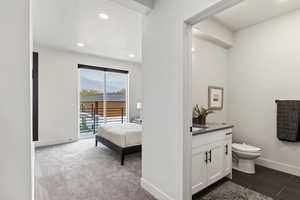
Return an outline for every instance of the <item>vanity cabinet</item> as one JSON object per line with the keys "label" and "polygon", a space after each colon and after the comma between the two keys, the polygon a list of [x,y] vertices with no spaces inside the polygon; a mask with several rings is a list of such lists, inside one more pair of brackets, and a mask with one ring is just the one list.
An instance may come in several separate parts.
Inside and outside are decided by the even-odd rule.
{"label": "vanity cabinet", "polygon": [[224,153],[223,143],[221,140],[220,142],[216,142],[211,144],[209,149],[208,154],[209,159],[206,166],[207,166],[207,171],[206,173],[208,174],[207,183],[209,185],[217,181],[222,178],[223,168],[223,151]]}
{"label": "vanity cabinet", "polygon": [[203,173],[207,171],[208,157],[208,147],[206,146],[202,146],[195,149],[193,149],[192,162],[192,192],[193,194],[201,190],[206,186],[207,182],[207,177],[208,177],[207,173]]}
{"label": "vanity cabinet", "polygon": [[223,158],[223,167],[224,165],[223,170],[224,170],[223,172],[226,176],[226,174],[230,174],[231,176],[232,168],[232,138],[231,134],[229,135],[227,135],[226,138],[224,145],[225,149],[225,154]]}
{"label": "vanity cabinet", "polygon": [[194,194],[198,192],[226,176],[231,177],[232,169],[232,156],[231,152],[232,136],[232,129],[227,129],[199,135],[193,136],[192,159],[192,193]]}

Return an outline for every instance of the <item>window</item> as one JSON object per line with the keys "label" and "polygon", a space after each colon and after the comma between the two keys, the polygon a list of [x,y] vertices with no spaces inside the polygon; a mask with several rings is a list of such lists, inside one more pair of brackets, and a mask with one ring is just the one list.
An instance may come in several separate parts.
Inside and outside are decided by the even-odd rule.
{"label": "window", "polygon": [[98,127],[103,123],[125,123],[128,119],[128,103],[127,101],[128,97],[127,93],[128,89],[128,72],[126,71],[117,70],[105,68],[87,66],[85,65],[79,65],[80,79],[80,137],[87,137],[92,136],[97,133]]}

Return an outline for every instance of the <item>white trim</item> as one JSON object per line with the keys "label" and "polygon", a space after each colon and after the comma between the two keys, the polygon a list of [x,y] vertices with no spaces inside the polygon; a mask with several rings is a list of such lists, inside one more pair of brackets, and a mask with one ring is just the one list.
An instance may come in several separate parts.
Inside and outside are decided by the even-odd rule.
{"label": "white trim", "polygon": [[245,0],[219,0],[219,1],[210,5],[206,8],[201,11],[197,14],[190,18],[184,21],[188,24],[193,25],[194,25],[216,14],[223,11],[228,8],[232,7]]}
{"label": "white trim", "polygon": [[70,143],[78,141],[78,139],[76,138],[71,138],[69,139],[53,140],[44,141],[40,141],[34,142],[35,147],[43,147],[55,145],[61,144]]}
{"label": "white trim", "polygon": [[183,42],[183,73],[182,71],[183,77],[183,88],[182,86],[183,97],[182,101],[183,105],[183,130],[182,143],[183,149],[178,148],[183,152],[178,152],[178,155],[182,154],[182,160],[178,160],[182,163],[182,179],[179,181],[182,181],[182,188],[178,188],[181,190],[182,196],[181,198],[185,200],[187,199],[191,199],[192,195],[192,183],[191,179],[192,175],[192,135],[190,132],[190,128],[192,125],[192,118],[191,114],[192,102],[192,54],[191,50],[192,46],[192,25],[184,23]]}
{"label": "white trim", "polygon": [[172,198],[151,183],[143,178],[141,178],[141,187],[154,196],[156,199],[161,200],[176,200]]}
{"label": "white trim", "polygon": [[295,166],[286,164],[271,160],[264,158],[259,158],[256,160],[256,164],[259,165],[276,170],[291,174],[293,175],[300,176],[300,167]]}

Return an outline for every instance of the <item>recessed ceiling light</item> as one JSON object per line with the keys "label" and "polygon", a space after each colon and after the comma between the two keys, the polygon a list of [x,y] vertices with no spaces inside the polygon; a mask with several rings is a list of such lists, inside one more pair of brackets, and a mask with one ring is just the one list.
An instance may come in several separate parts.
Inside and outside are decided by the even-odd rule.
{"label": "recessed ceiling light", "polygon": [[82,43],[78,42],[77,45],[79,47],[83,47],[86,46]]}
{"label": "recessed ceiling light", "polygon": [[134,58],[136,56],[133,54],[129,54],[130,59],[131,58]]}
{"label": "recessed ceiling light", "polygon": [[109,17],[108,15],[104,13],[101,13],[98,15],[100,19],[106,20],[110,18]]}
{"label": "recessed ceiling light", "polygon": [[194,48],[192,48],[191,51],[194,52],[197,50]]}

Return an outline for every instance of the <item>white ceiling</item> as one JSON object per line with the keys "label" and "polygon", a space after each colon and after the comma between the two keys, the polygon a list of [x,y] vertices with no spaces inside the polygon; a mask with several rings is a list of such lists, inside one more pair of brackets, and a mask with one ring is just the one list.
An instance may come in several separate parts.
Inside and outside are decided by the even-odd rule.
{"label": "white ceiling", "polygon": [[214,16],[215,19],[223,24],[233,31],[237,31],[237,30],[245,28],[252,25],[257,24],[269,19],[286,13],[300,8],[300,0],[245,0],[245,1],[232,8],[226,10]]}
{"label": "white ceiling", "polygon": [[[141,62],[142,21],[143,15],[136,11],[131,10],[116,3],[111,0],[33,0],[33,38],[35,43],[39,45],[44,45],[78,52],[134,62]],[[102,20],[98,17],[99,13],[105,13],[109,15],[109,20]],[[83,43],[85,47],[79,47],[76,45],[78,42]],[[130,57],[129,54],[135,54],[134,58]]]}

